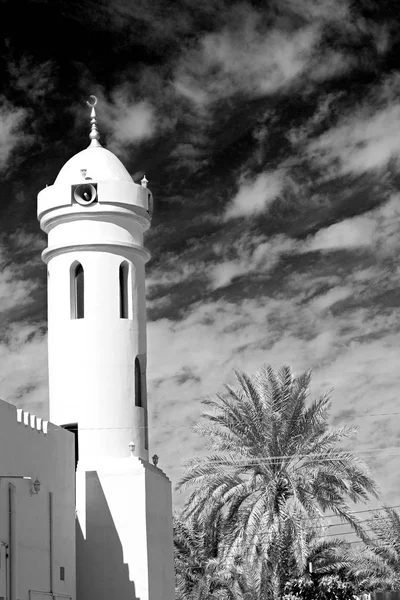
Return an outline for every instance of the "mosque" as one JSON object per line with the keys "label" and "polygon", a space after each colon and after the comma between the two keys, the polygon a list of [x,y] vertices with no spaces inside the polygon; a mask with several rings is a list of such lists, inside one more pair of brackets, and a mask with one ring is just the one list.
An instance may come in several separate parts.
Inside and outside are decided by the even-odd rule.
{"label": "mosque", "polygon": [[48,311],[49,422],[0,400],[0,600],[174,600],[174,575],[171,482],[157,465],[156,455],[149,461],[148,409],[146,383],[146,331],[145,264],[151,256],[143,244],[143,233],[150,227],[153,201],[145,176],[139,185],[135,183],[119,159],[101,145],[95,110],[97,99],[92,96],[90,146],[75,155],[63,166],[54,183],[38,193],[38,220],[49,241],[41,257],[47,266]]}

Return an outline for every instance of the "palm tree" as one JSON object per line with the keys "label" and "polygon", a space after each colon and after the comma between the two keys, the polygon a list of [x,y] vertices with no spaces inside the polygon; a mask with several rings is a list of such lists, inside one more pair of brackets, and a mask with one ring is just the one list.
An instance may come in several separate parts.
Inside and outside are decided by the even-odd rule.
{"label": "palm tree", "polygon": [[268,365],[252,377],[236,371],[237,388],[226,386],[227,394],[204,399],[203,404],[212,411],[205,413],[194,430],[206,438],[210,455],[205,458],[194,458],[187,463],[185,474],[176,487],[181,490],[192,489],[184,510],[185,518],[191,518],[207,531],[217,521],[220,532],[220,550],[228,570],[233,568],[243,554],[259,573],[268,565],[268,596],[276,599],[281,595],[284,583],[292,574],[284,571],[293,558],[298,573],[303,572],[308,556],[307,537],[311,524],[314,528],[324,527],[326,512],[332,512],[353,527],[356,532],[362,532],[357,519],[351,512],[350,503],[366,502],[371,495],[377,496],[376,486],[359,459],[341,446],[343,440],[354,434],[355,429],[350,427],[330,428],[328,424],[330,401],[327,394],[309,403],[308,399],[311,376],[310,370],[296,378],[287,365],[277,373]]}
{"label": "palm tree", "polygon": [[197,522],[190,519],[183,519],[180,514],[175,513],[173,522],[174,528],[175,587],[177,600],[231,600],[240,600],[234,593],[234,585],[232,573],[227,570],[218,555],[218,548],[217,527],[212,527],[208,532]]}
{"label": "palm tree", "polygon": [[372,516],[368,521],[369,528],[363,532],[362,537],[366,547],[358,561],[358,570],[356,574],[360,579],[364,578],[368,586],[377,589],[396,590],[400,590],[400,516],[397,511],[389,507],[383,507],[383,509],[375,511]]}

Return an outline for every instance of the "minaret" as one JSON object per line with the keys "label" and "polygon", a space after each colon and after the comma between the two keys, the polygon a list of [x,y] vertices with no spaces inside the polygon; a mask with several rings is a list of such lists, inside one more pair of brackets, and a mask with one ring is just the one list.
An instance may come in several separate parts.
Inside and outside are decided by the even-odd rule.
{"label": "minaret", "polygon": [[48,234],[48,246],[41,255],[48,269],[48,331],[49,397],[50,420],[75,432],[77,443],[77,600],[116,598],[120,600],[174,600],[171,485],[164,473],[148,461],[149,450],[146,381],[146,335],[145,264],[151,256],[143,244],[143,233],[151,226],[152,196],[145,176],[140,185],[136,184],[118,158],[101,145],[95,110],[97,99],[92,95],[90,143],[89,147],[75,155],[64,165],[53,184],[38,194],[38,216],[41,228]]}
{"label": "minaret", "polygon": [[45,188],[38,196],[38,216],[41,227],[48,235],[48,246],[41,255],[48,268],[49,401],[50,420],[58,425],[78,426],[79,458],[104,455],[118,457],[128,456],[130,442],[135,443],[135,455],[148,460],[148,446],[146,376],[146,337],[145,264],[151,256],[143,245],[143,233],[150,227],[151,211],[151,195],[144,177],[144,186],[135,184],[120,160],[100,144],[94,105],[91,114],[90,146],[69,160],[60,171],[53,185]]}

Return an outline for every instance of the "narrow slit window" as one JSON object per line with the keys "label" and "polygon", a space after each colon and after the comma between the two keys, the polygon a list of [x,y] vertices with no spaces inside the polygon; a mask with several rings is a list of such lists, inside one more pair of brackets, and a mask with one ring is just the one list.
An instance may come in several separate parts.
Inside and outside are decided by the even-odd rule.
{"label": "narrow slit window", "polygon": [[142,407],[142,387],[141,374],[140,363],[138,357],[136,357],[135,362],[135,406]]}
{"label": "narrow slit window", "polygon": [[72,300],[72,318],[77,319],[84,318],[84,271],[82,265],[78,262],[73,269],[72,276],[72,285],[73,289]]}
{"label": "narrow slit window", "polygon": [[120,305],[120,317],[125,319],[129,318],[129,307],[128,282],[129,268],[127,263],[123,262],[119,268],[119,283]]}

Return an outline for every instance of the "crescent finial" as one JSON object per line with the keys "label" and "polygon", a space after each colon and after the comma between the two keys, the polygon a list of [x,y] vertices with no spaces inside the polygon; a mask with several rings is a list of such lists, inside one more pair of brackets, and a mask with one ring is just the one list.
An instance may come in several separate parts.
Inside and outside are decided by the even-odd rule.
{"label": "crescent finial", "polygon": [[91,104],[89,101],[86,101],[87,105],[92,108],[93,108],[97,105],[98,101],[97,97],[94,95],[90,95],[90,98],[94,100],[93,101]]}
{"label": "crescent finial", "polygon": [[90,146],[93,147],[97,147],[101,146],[100,141],[99,143],[100,135],[97,126],[97,119],[96,114],[95,107],[98,101],[96,95],[90,95],[90,99],[92,99],[92,102],[86,101],[87,106],[91,108],[91,115],[90,113],[91,121],[91,130],[89,136],[91,141]]}

